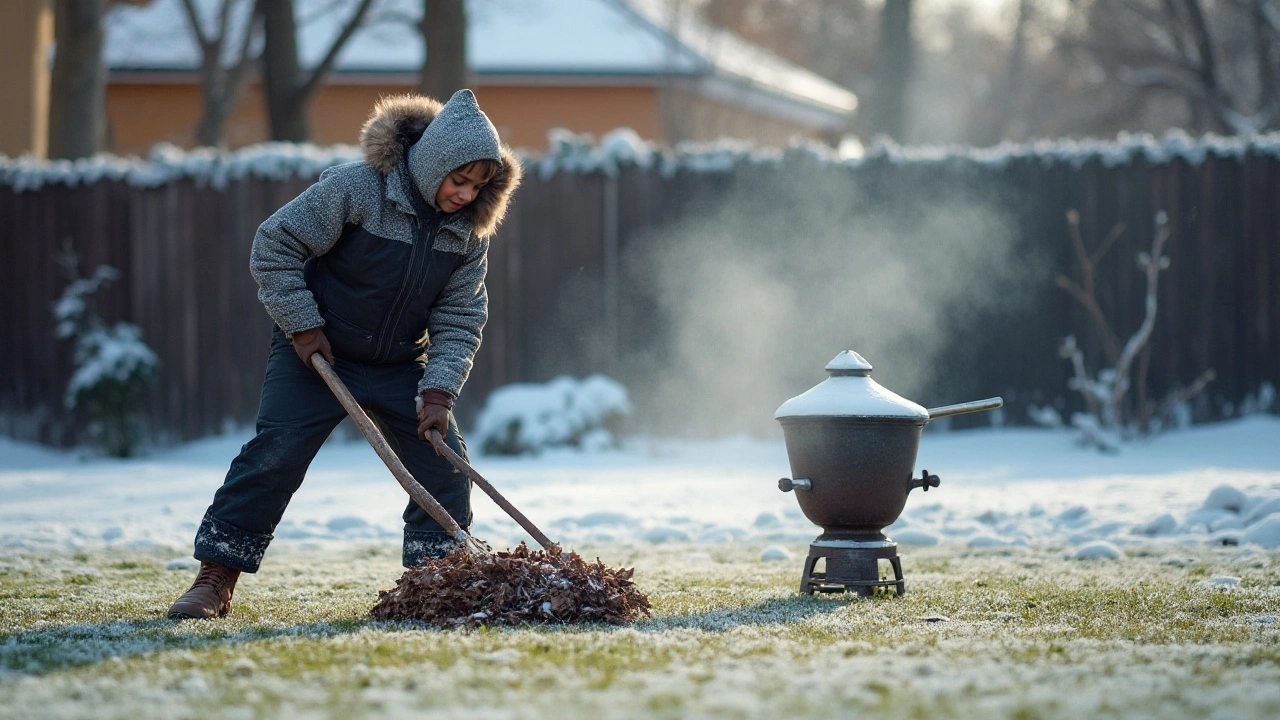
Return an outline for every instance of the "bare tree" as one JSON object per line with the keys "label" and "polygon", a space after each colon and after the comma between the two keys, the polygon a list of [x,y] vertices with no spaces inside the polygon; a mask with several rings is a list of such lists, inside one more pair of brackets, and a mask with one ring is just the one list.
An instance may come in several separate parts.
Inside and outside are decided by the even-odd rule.
{"label": "bare tree", "polygon": [[319,64],[307,71],[303,70],[299,59],[297,45],[297,23],[293,0],[258,0],[264,28],[263,79],[272,139],[278,141],[303,142],[311,139],[306,115],[310,101],[323,80],[333,67],[337,57],[351,37],[366,19],[373,0],[351,0],[344,5],[356,4],[354,10],[342,24],[338,34],[331,42]]}
{"label": "bare tree", "polygon": [[1280,99],[1275,94],[1280,81],[1280,61],[1275,53],[1280,42],[1280,13],[1274,0],[1095,0],[1089,6],[1080,35],[1074,39],[1116,81],[1132,90],[1136,99],[1164,95],[1182,99],[1187,106],[1187,122],[1194,131],[1212,130],[1246,134],[1280,128]]}
{"label": "bare tree", "polygon": [[913,0],[886,0],[880,16],[880,43],[877,55],[875,88],[869,106],[869,124],[872,132],[884,134],[899,140],[904,140],[907,126],[906,99],[914,62],[914,43],[911,25]]}
{"label": "bare tree", "polygon": [[466,59],[467,49],[466,35],[467,31],[466,0],[423,0],[423,15],[420,27],[425,41],[426,51],[419,84],[419,91],[426,96],[447,100],[454,92],[470,85]]}
{"label": "bare tree", "polygon": [[1030,28],[1036,9],[1036,0],[1018,0],[1016,21],[1014,25],[1003,82],[993,89],[994,99],[990,104],[994,111],[994,115],[987,125],[986,130],[978,140],[980,144],[992,144],[1008,137],[1025,135],[1025,129],[1021,127],[1027,124],[1028,119],[1023,111],[1029,96],[1024,87],[1028,70],[1028,46]]}
{"label": "bare tree", "polygon": [[93,155],[101,146],[105,125],[105,91],[106,71],[103,59],[103,20],[107,0],[54,0],[56,55],[51,74],[48,149],[50,157],[72,159]]}
{"label": "bare tree", "polygon": [[200,72],[203,109],[196,130],[197,141],[200,145],[213,146],[222,144],[225,122],[237,104],[258,59],[254,46],[257,5],[254,0],[220,0],[212,28],[207,28],[197,8],[195,0],[182,0],[182,5],[188,24],[201,52]]}

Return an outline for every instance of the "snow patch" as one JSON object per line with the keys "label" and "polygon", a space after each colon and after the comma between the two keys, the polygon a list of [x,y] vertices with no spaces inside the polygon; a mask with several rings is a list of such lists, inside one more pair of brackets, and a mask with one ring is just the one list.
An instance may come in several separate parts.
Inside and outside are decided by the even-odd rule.
{"label": "snow patch", "polygon": [[1220,485],[1212,489],[1200,508],[1205,509],[1214,509],[1225,510],[1235,513],[1241,512],[1248,503],[1248,496],[1238,489],[1229,485]]}
{"label": "snow patch", "polygon": [[771,546],[764,549],[760,554],[759,559],[762,561],[781,561],[790,560],[792,556],[786,549],[776,546]]}
{"label": "snow patch", "polygon": [[680,528],[667,526],[658,526],[642,532],[641,539],[650,543],[659,544],[673,542],[687,542],[690,538],[689,534]]}
{"label": "snow patch", "polygon": [[1272,515],[1246,531],[1242,539],[1246,542],[1258,545],[1264,548],[1271,549],[1280,548],[1280,516]]}
{"label": "snow patch", "polygon": [[1135,526],[1131,529],[1131,533],[1136,535],[1155,536],[1172,534],[1178,528],[1178,523],[1172,514],[1166,513],[1147,522]]}
{"label": "snow patch", "polygon": [[931,546],[939,544],[939,539],[936,535],[922,530],[909,529],[896,533],[892,538],[900,545]]}
{"label": "snow patch", "polygon": [[1079,560],[1108,559],[1121,559],[1125,556],[1122,550],[1112,543],[1099,541],[1087,544],[1080,547],[1071,555],[1072,559]]}

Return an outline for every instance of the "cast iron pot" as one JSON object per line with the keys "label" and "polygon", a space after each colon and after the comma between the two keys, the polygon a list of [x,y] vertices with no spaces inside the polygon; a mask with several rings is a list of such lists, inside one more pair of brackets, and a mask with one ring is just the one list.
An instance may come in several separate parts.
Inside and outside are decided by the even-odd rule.
{"label": "cast iron pot", "polygon": [[782,491],[794,490],[804,515],[824,529],[826,539],[884,539],[881,530],[899,517],[911,489],[937,487],[940,479],[924,470],[920,477],[912,477],[923,428],[932,418],[999,408],[1003,403],[1000,397],[928,410],[887,390],[870,378],[871,364],[854,351],[843,351],[825,367],[830,377],[812,389],[782,404],[774,415],[782,425],[792,476],[778,481]]}

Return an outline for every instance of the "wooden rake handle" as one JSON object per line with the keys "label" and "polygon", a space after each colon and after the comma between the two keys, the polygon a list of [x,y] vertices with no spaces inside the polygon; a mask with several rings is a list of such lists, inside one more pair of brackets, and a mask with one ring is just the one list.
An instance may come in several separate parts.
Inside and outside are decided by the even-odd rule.
{"label": "wooden rake handle", "polygon": [[546,550],[550,550],[554,543],[534,525],[531,521],[500,494],[495,487],[484,478],[451,448],[447,445],[439,432],[433,428],[430,435],[431,442],[437,453],[446,457],[453,466],[486,492],[496,504],[500,507]]}
{"label": "wooden rake handle", "polygon": [[311,363],[344,407],[367,440],[392,473],[395,478],[418,506],[422,509],[465,547],[473,547],[475,543],[467,532],[461,528],[458,524],[438,502],[411,474],[392,450],[382,434],[363,410],[331,367],[320,354],[311,355]]}

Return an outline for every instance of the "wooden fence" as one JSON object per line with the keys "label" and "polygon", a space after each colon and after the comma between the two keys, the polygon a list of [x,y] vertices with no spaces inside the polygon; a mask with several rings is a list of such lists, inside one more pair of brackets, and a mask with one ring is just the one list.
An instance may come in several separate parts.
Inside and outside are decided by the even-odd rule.
{"label": "wooden fence", "polygon": [[[1012,421],[1023,419],[1027,403],[1053,404],[1068,412],[1079,405],[1065,385],[1070,370],[1056,352],[1063,335],[1076,333],[1096,367],[1098,342],[1084,313],[1053,284],[1053,274],[1077,272],[1064,213],[1078,208],[1085,237],[1095,243],[1120,221],[1128,228],[1098,271],[1098,299],[1122,338],[1141,322],[1144,285],[1132,258],[1149,247],[1154,212],[1167,210],[1172,229],[1148,376],[1152,394],[1186,383],[1210,366],[1219,377],[1195,407],[1202,420],[1232,414],[1265,383],[1280,384],[1280,162],[1274,149],[1248,144],[1239,149],[1151,159],[1139,150],[1116,162],[1105,153],[1021,153],[997,161],[965,156],[916,161],[886,154],[849,167],[802,155],[769,162],[744,159],[716,171],[626,165],[619,171],[531,173],[491,248],[491,320],[459,413],[470,419],[489,390],[506,383],[601,371],[629,385],[644,424],[677,432],[696,399],[681,388],[720,383],[744,401],[702,413],[704,429],[740,427],[733,416],[748,411],[763,428],[778,402],[821,379],[820,366],[838,350],[863,340],[883,349],[875,376],[896,389],[949,402],[1002,393]],[[191,439],[254,419],[271,325],[258,303],[246,262],[255,227],[311,181],[249,178],[215,187],[186,177],[149,188],[111,179],[70,186],[53,182],[34,189],[0,185],[0,433],[64,445],[83,440],[81,419],[66,411],[61,398],[71,369],[70,347],[55,339],[50,307],[68,280],[57,259],[65,244],[77,253],[83,273],[104,262],[121,270],[121,280],[103,294],[99,307],[107,319],[136,322],[163,365],[146,414],[160,440]],[[924,294],[948,312],[929,316],[939,332],[923,374],[895,376],[893,368],[912,356],[910,344],[881,343],[860,330],[808,338],[804,321],[759,339],[759,356],[791,358],[798,369],[753,382],[750,363],[720,375],[715,353],[756,354],[755,345],[705,348],[710,368],[673,386],[664,381],[687,370],[689,332],[681,333],[681,290],[668,275],[684,261],[670,253],[695,252],[708,217],[720,217],[729,231],[716,248],[726,262],[750,254],[777,294],[755,297],[753,287],[725,287],[760,306],[765,329],[776,297],[807,297],[814,316],[836,312],[859,324],[858,304],[875,300],[841,288],[817,288],[784,251],[841,259],[862,282],[878,273],[859,264],[892,261],[892,245],[870,249],[840,227],[861,227],[866,215],[913,238],[912,272],[890,289],[911,301],[958,257],[950,239],[930,250],[929,233],[950,237],[946,216],[921,226],[920,217],[936,207],[978,207],[1008,236],[988,260],[970,258],[967,272],[1003,277],[986,294],[1012,293],[1007,302]],[[790,357],[777,343],[805,346]]]}

